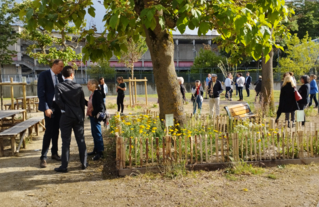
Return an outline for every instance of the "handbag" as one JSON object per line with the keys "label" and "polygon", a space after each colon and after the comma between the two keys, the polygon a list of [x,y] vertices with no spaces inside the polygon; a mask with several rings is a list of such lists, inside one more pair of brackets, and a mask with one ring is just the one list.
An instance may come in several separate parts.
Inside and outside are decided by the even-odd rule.
{"label": "handbag", "polygon": [[297,101],[299,101],[303,98],[302,97],[299,92],[295,89],[294,93],[295,97],[296,102]]}

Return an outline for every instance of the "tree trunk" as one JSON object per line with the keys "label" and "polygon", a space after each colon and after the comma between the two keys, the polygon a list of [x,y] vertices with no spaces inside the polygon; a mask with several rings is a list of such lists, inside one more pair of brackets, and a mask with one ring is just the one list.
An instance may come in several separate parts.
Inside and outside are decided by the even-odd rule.
{"label": "tree trunk", "polygon": [[274,94],[273,92],[274,88],[273,84],[274,80],[273,75],[273,50],[271,50],[271,52],[269,54],[270,58],[266,64],[265,59],[263,56],[262,61],[262,87],[263,103],[264,109],[268,109],[273,111],[275,110],[274,99]]}
{"label": "tree trunk", "polygon": [[156,33],[149,29],[145,29],[146,37],[146,42],[148,46],[151,56],[153,66],[153,70],[159,101],[160,115],[160,119],[165,119],[165,114],[174,114],[175,121],[183,125],[185,121],[184,107],[180,90],[180,86],[177,80],[177,75],[175,70],[174,59],[174,43],[171,34],[166,30],[157,31]]}
{"label": "tree trunk", "polygon": [[[135,93],[134,86],[134,82],[132,82],[128,84],[131,84],[132,93],[130,98],[132,103],[132,107],[133,106],[137,103],[134,103],[134,91]],[[131,66],[131,77],[133,81],[134,78],[134,62]]]}
{"label": "tree trunk", "polygon": [[[4,86],[0,85],[1,100],[1,110],[4,110],[3,95],[3,87]],[[1,84],[3,81],[2,80],[2,76],[3,66],[1,63],[0,74],[0,80]]]}

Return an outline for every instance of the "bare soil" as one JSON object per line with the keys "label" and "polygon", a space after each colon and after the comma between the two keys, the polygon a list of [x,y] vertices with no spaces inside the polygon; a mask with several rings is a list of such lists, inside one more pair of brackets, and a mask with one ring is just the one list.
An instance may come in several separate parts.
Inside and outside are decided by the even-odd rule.
{"label": "bare soil", "polygon": [[[317,206],[319,201],[319,165],[291,165],[265,169],[265,172],[259,175],[236,175],[226,176],[225,170],[210,172],[192,172],[172,178],[168,178],[162,175],[154,175],[150,174],[129,176],[122,178],[114,177],[114,164],[110,147],[106,149],[106,156],[102,161],[92,162],[89,156],[89,168],[81,171],[76,141],[72,138],[71,149],[71,158],[68,173],[62,174],[56,173],[53,169],[59,166],[59,162],[48,159],[48,167],[44,169],[39,168],[39,161],[43,133],[38,137],[34,137],[27,145],[27,149],[21,149],[19,156],[11,156],[9,140],[6,141],[5,156],[0,158],[0,206],[8,207],[15,206],[95,206],[237,206],[254,206],[279,207],[294,206]],[[85,126],[87,148],[89,152],[94,148],[88,119]],[[205,101],[203,113],[207,113],[208,105]],[[143,109],[126,111],[126,113],[143,111]],[[32,116],[42,116],[42,113],[32,113]],[[102,174],[102,168],[106,169],[107,174]],[[115,109],[110,109],[111,113],[115,113]],[[110,141],[105,137],[105,144]],[[186,108],[191,109],[190,103]],[[153,101],[150,106],[157,102]],[[61,139],[59,142],[61,150]],[[154,107],[154,111],[159,109]]]}

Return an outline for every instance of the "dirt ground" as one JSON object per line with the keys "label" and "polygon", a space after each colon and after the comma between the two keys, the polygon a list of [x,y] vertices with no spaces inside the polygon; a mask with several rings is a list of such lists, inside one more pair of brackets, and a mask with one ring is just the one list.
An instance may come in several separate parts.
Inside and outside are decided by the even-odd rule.
{"label": "dirt ground", "polygon": [[[265,169],[261,175],[235,175],[230,178],[225,175],[224,170],[209,172],[190,172],[185,175],[169,178],[159,175],[134,175],[123,178],[102,179],[102,170],[107,158],[94,163],[89,156],[89,168],[83,171],[81,170],[75,138],[71,143],[71,156],[68,173],[62,174],[56,173],[53,169],[59,166],[59,162],[48,159],[48,167],[44,169],[39,168],[39,161],[43,133],[39,137],[35,137],[27,145],[27,149],[21,149],[19,156],[11,156],[9,142],[5,149],[5,157],[0,157],[0,206],[8,207],[15,206],[94,206],[264,206],[268,207],[309,206],[319,206],[319,165],[296,165],[282,166]],[[93,142],[88,119],[85,123],[86,140],[88,151],[93,150]],[[126,113],[143,111],[142,108],[128,111]],[[208,111],[208,105],[205,101],[203,113]],[[32,113],[31,116],[42,116],[42,113]],[[157,100],[151,100],[150,107],[155,104]],[[61,140],[59,140],[59,154],[61,147]],[[110,109],[110,113],[114,113],[116,109]],[[190,104],[185,107],[190,110]],[[159,110],[155,107],[151,110]],[[111,103],[116,102],[111,99]],[[105,142],[109,141],[105,137]]]}

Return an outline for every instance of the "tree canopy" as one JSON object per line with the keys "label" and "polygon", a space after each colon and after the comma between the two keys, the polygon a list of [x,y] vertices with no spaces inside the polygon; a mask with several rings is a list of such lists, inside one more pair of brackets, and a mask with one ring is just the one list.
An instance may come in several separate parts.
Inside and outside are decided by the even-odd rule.
{"label": "tree canopy", "polygon": [[[268,54],[275,42],[276,36],[281,35],[286,32],[285,27],[279,23],[287,18],[289,11],[285,4],[285,0],[251,0],[243,2],[242,1],[218,0],[211,1],[201,0],[169,0],[152,1],[130,0],[104,0],[103,4],[107,11],[104,17],[105,25],[105,29],[99,37],[94,36],[94,29],[87,30],[82,33],[82,37],[87,38],[87,44],[83,51],[85,60],[90,58],[94,61],[101,59],[108,59],[112,57],[112,51],[115,55],[120,56],[120,50],[128,51],[123,41],[130,37],[137,41],[139,34],[146,36],[144,28],[154,32],[167,29],[171,30],[177,28],[181,33],[185,32],[186,27],[193,29],[198,28],[198,35],[206,34],[209,30],[214,28],[220,33],[222,38],[228,40],[222,46],[226,52],[237,51],[236,43],[241,43],[245,46],[244,50],[246,54],[250,54],[256,59],[260,59],[262,54]],[[40,27],[50,31],[56,28],[63,29],[69,22],[73,22],[78,29],[84,21],[84,17],[87,12],[94,17],[95,15],[95,10],[92,6],[92,0],[33,0],[31,5],[20,10],[20,17],[25,17],[28,29],[33,30]],[[272,33],[272,29],[277,32]]]}
{"label": "tree canopy", "polygon": [[191,68],[191,72],[196,73],[200,72],[203,69],[208,69],[213,70],[211,69],[216,69],[218,65],[221,61],[224,62],[225,62],[226,58],[222,56],[217,54],[213,51],[209,45],[205,45],[204,48],[201,48],[198,54],[195,58],[194,63]]}
{"label": "tree canopy", "polygon": [[98,61],[98,63],[97,64],[90,67],[87,71],[88,75],[90,75],[90,79],[91,78],[99,79],[100,77],[109,78],[114,78],[115,74],[116,73],[114,68],[110,66],[109,62],[107,61]]}
{"label": "tree canopy", "polygon": [[307,73],[312,69],[314,68],[314,69],[318,67],[319,51],[319,43],[312,41],[308,34],[307,32],[303,39],[299,39],[297,34],[296,34],[288,41],[287,42],[287,50],[285,50],[287,57],[281,58],[280,58],[279,62],[281,69],[282,72],[287,72],[291,71],[295,73],[297,75],[301,75]]}

